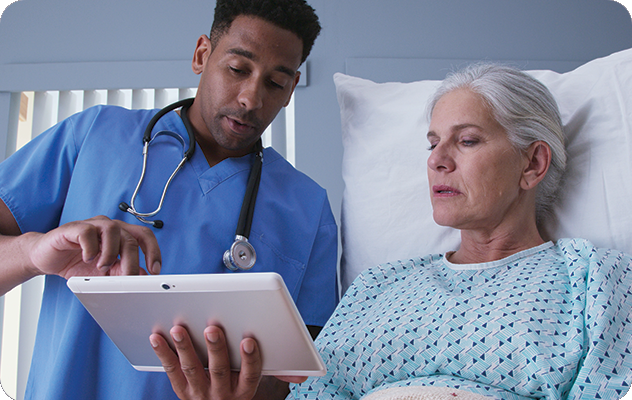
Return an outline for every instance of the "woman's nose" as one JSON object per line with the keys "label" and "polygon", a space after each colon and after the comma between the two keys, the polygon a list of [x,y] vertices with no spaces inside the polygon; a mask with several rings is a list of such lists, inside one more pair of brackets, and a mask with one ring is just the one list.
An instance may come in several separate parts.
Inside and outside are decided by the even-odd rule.
{"label": "woman's nose", "polygon": [[450,171],[454,170],[455,166],[454,159],[450,155],[449,149],[444,145],[439,144],[434,146],[429,157],[427,161],[428,168],[429,168],[435,171]]}

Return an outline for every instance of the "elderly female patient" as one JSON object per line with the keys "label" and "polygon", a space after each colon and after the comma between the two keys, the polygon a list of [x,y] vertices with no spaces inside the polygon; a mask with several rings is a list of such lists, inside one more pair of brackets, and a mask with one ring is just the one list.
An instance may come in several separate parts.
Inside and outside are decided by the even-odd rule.
{"label": "elderly female patient", "polygon": [[316,341],[327,366],[328,374],[293,386],[289,399],[360,399],[491,398],[504,400],[534,398],[559,399],[618,399],[624,396],[632,380],[632,328],[628,314],[632,307],[632,257],[621,252],[597,248],[582,238],[547,241],[537,227],[553,206],[565,167],[564,136],[557,107],[549,91],[542,84],[520,71],[496,65],[475,65],[446,78],[430,104],[429,155],[427,170],[431,191],[434,218],[438,224],[460,229],[462,242],[456,251],[385,264],[366,270],[353,283]]}
{"label": "elderly female patient", "polygon": [[461,245],[456,251],[377,266],[362,273],[352,285],[316,342],[327,365],[328,375],[294,386],[290,397],[315,399],[342,398],[388,398],[394,387],[410,386],[409,390],[421,393],[441,387],[450,387],[452,395],[506,399],[540,398],[553,399],[618,399],[624,396],[632,380],[632,331],[627,314],[632,307],[632,260],[626,253],[597,248],[583,239],[544,240],[537,223],[547,216],[556,197],[565,166],[564,136],[557,107],[549,91],[539,82],[518,70],[494,65],[474,65],[445,79],[428,108],[430,113],[428,174],[435,222],[461,230]]}

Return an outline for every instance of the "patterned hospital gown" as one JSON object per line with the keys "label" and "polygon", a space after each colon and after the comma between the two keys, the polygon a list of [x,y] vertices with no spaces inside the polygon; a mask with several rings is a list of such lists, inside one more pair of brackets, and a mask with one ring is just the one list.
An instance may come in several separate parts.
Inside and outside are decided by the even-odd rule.
{"label": "patterned hospital gown", "polygon": [[615,251],[600,249],[582,239],[564,239],[521,252],[499,261],[473,265],[453,265],[440,255],[381,265],[363,272],[353,283],[316,341],[328,369],[327,376],[311,379],[300,385],[293,385],[289,399],[358,399],[370,392],[390,387],[414,385],[451,387],[506,400],[532,398],[559,399],[619,399],[625,395],[632,380],[632,326],[629,315],[632,305],[632,261],[629,255]]}

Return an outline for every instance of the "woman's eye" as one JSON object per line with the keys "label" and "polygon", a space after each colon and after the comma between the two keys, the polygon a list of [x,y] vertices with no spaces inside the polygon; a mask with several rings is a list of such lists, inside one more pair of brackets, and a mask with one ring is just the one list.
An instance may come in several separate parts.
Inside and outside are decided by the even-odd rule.
{"label": "woman's eye", "polygon": [[462,141],[461,139],[461,144],[467,147],[470,147],[475,145],[478,144],[478,140],[474,139],[463,139]]}

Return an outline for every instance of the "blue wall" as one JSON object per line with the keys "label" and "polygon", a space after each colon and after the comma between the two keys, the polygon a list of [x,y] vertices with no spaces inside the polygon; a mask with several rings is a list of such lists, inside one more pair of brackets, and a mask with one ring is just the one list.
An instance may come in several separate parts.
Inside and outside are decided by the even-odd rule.
{"label": "blue wall", "polygon": [[[527,68],[550,68],[560,70],[632,46],[632,26],[628,12],[620,3],[607,0],[310,0],[322,20],[323,30],[307,63],[307,87],[297,88],[297,167],[310,175],[328,190],[334,211],[338,216],[342,195],[340,122],[332,75],[336,72],[347,72],[347,65],[364,65],[358,58],[401,58],[522,60]],[[171,0],[134,1],[124,0],[21,0],[8,7],[0,22],[0,92],[26,90],[125,87],[129,88],[197,86],[198,77],[191,72],[190,61],[197,37],[210,31],[214,1],[202,0],[175,1]],[[438,66],[418,71],[412,68],[395,70],[384,62],[382,67],[373,68],[371,78],[379,80],[407,80],[442,77]]]}

